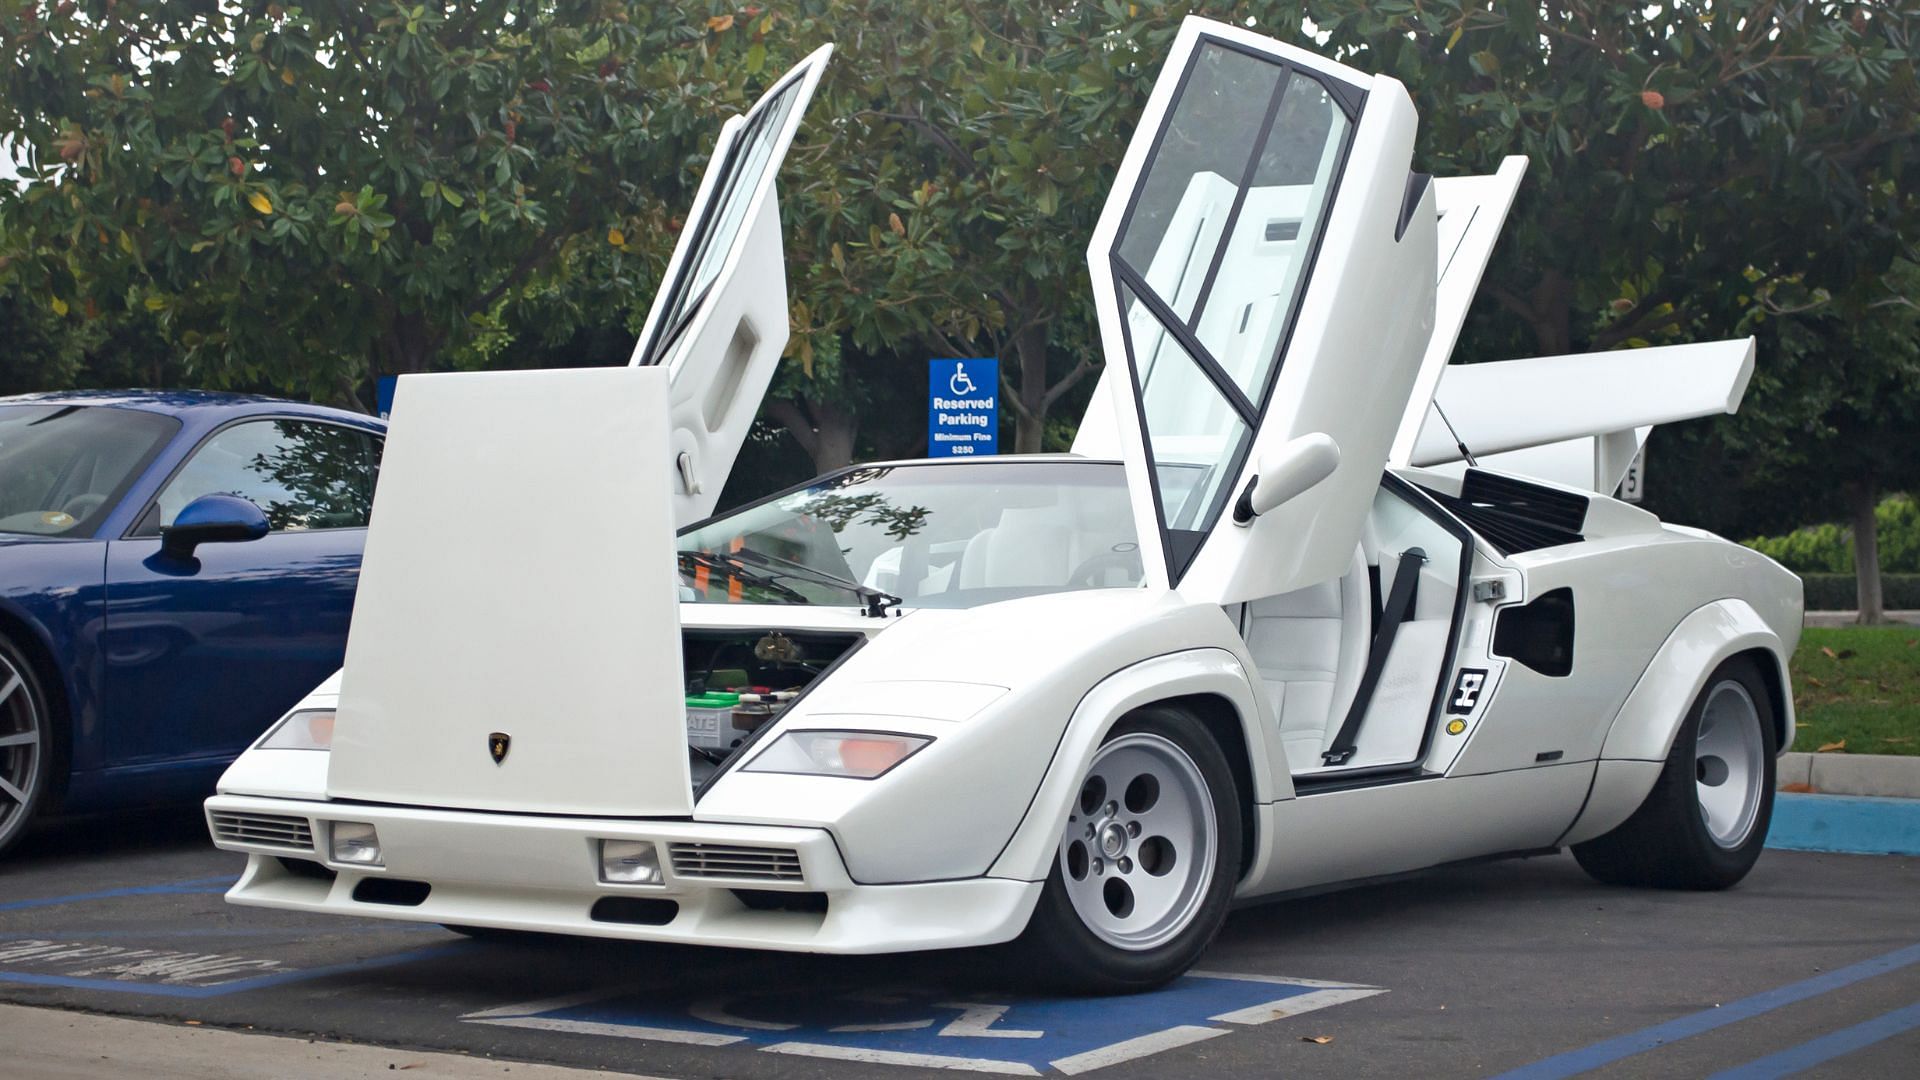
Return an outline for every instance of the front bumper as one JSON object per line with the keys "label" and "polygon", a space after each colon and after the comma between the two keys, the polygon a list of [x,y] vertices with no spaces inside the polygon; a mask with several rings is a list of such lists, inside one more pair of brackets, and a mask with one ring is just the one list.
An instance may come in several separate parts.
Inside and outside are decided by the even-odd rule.
{"label": "front bumper", "polygon": [[[346,915],[622,939],[822,953],[872,953],[978,946],[1011,940],[1025,927],[1039,896],[1041,883],[995,878],[866,886],[851,880],[831,835],[824,829],[636,819],[573,818],[337,803],[223,794],[204,804],[215,846],[248,854],[248,866],[226,897],[235,904]],[[660,850],[664,885],[617,885],[599,880],[598,840],[650,840]],[[379,832],[384,867],[345,866],[329,859],[330,829],[335,821],[368,822]],[[607,897],[670,901],[646,906],[658,925],[610,919]],[[743,862],[697,854],[718,848],[769,853]]]}

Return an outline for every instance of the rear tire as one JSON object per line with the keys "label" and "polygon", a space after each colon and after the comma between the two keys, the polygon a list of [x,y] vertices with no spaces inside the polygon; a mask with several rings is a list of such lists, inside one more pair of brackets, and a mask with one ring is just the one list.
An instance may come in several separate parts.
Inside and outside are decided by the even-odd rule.
{"label": "rear tire", "polygon": [[1184,710],[1153,705],[1135,712],[1116,726],[1096,753],[1065,825],[1038,905],[1023,935],[1009,946],[1007,958],[1027,977],[1076,992],[1127,993],[1155,989],[1189,969],[1222,926],[1241,866],[1242,822],[1232,767],[1207,727]]}
{"label": "rear tire", "polygon": [[1777,736],[1770,696],[1757,663],[1738,656],[1721,664],[1711,675],[1682,722],[1666,762],[1646,800],[1632,816],[1608,834],[1572,847],[1576,860],[1594,879],[1611,884],[1672,889],[1713,890],[1729,888],[1745,877],[1759,856],[1768,830],[1775,793]]}
{"label": "rear tire", "polygon": [[10,641],[0,637],[0,856],[25,834],[36,815],[48,806],[54,774],[53,719],[49,704],[31,662]]}

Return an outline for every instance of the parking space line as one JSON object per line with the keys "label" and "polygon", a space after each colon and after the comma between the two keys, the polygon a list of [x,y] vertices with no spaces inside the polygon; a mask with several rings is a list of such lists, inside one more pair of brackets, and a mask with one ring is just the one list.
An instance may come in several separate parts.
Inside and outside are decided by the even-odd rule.
{"label": "parking space line", "polygon": [[1053,1061],[1051,1067],[1067,1075],[1076,1075],[1230,1033],[1230,1029],[1212,1028],[1193,1025],[1182,1025]]}
{"label": "parking space line", "polygon": [[714,1033],[570,1019],[532,1016],[494,1017],[481,1021],[491,1025],[550,1031],[599,1035],[708,1046],[726,1046],[746,1041],[745,1036],[733,1036]]}
{"label": "parking space line", "polygon": [[762,1051],[803,1056],[870,1063],[992,1073],[1005,1075],[1040,1076],[1039,1071],[1024,1063],[978,1058],[965,1058],[878,1049],[795,1042],[784,1042],[761,1047]]}
{"label": "parking space line", "polygon": [[70,895],[4,902],[0,902],[0,912],[21,910],[95,900],[132,896],[224,893],[234,882],[234,878],[222,876],[146,886],[137,886]]}
{"label": "parking space line", "polygon": [[1914,944],[1874,958],[1752,996],[1529,1064],[1499,1075],[1495,1080],[1561,1080],[1688,1037],[1707,1032],[1871,978],[1920,963],[1920,944]]}
{"label": "parking space line", "polygon": [[1262,1024],[1326,1007],[1355,1001],[1385,993],[1385,989],[1369,987],[1346,987],[1318,990],[1276,1002],[1228,1012],[1208,1017],[1212,1021],[1251,1025]]}
{"label": "parking space line", "polygon": [[1755,1060],[1714,1074],[1708,1080],[1770,1080],[1791,1075],[1920,1027],[1920,1001],[1906,1007]]}

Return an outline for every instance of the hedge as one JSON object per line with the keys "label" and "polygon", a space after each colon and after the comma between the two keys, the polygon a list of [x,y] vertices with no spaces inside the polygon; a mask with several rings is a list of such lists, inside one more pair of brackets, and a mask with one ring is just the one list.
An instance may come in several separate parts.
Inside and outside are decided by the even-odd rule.
{"label": "hedge", "polygon": [[[1828,523],[1804,527],[1784,536],[1753,538],[1742,543],[1763,553],[1799,573],[1830,573],[1850,575],[1854,571],[1851,528]],[[1912,495],[1896,494],[1883,499],[1876,511],[1879,559],[1883,573],[1920,573],[1920,504]]]}
{"label": "hedge", "polygon": [[[1812,573],[1801,575],[1805,584],[1805,609],[1809,611],[1848,611],[1857,609],[1857,584],[1853,574]],[[1889,610],[1920,610],[1920,574],[1906,573],[1882,573],[1883,606]]]}

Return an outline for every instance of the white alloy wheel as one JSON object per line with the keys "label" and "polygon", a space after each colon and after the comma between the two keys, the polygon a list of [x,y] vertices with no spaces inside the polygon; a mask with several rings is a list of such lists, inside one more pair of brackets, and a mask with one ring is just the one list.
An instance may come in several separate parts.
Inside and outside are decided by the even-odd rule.
{"label": "white alloy wheel", "polygon": [[1766,755],[1759,711],[1747,689],[1737,680],[1727,679],[1711,687],[1701,713],[1696,739],[1695,758],[1696,793],[1703,821],[1713,842],[1726,850],[1743,846],[1753,829],[1760,805]]}
{"label": "white alloy wheel", "polygon": [[45,751],[45,724],[28,681],[29,677],[6,651],[0,649],[0,847],[4,847],[23,828],[33,808],[43,772],[41,757]]}
{"label": "white alloy wheel", "polygon": [[1219,832],[1213,797],[1199,767],[1182,747],[1157,732],[1128,733],[1102,746],[1090,766],[1057,851],[1068,899],[1083,925],[1103,942],[1121,949],[1137,951],[1155,948],[1176,937],[1191,924],[1207,896],[1218,856]]}

